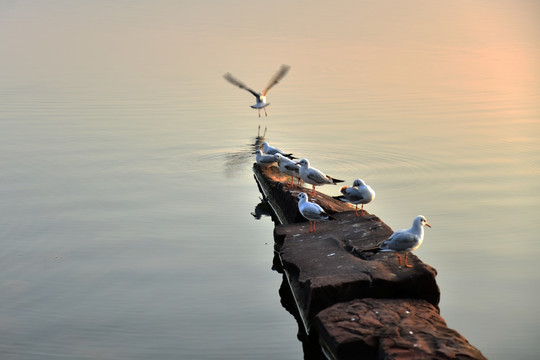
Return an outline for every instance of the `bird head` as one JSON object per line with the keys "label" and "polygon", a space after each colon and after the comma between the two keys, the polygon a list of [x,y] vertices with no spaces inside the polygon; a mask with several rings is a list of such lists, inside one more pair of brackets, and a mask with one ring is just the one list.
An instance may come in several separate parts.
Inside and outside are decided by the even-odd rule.
{"label": "bird head", "polygon": [[431,228],[431,226],[428,222],[425,216],[421,215],[417,216],[416,220],[420,221],[420,224],[423,226],[427,226]]}

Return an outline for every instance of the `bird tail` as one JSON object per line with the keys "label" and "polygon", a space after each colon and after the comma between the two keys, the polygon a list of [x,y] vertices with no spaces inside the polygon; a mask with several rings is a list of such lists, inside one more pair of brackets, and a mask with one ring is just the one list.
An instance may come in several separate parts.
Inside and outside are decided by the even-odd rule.
{"label": "bird tail", "polygon": [[325,210],[321,215],[325,216],[327,218],[324,220],[338,220],[335,217],[330,214],[328,214]]}
{"label": "bird tail", "polygon": [[356,257],[357,257],[364,260],[369,260],[369,258],[381,250],[380,248],[376,246],[371,248],[361,249],[351,245],[345,245],[345,250],[346,250]]}
{"label": "bird tail", "polygon": [[364,249],[356,249],[356,251],[360,253],[371,252],[376,253],[382,250],[377,246],[373,247]]}
{"label": "bird tail", "polygon": [[337,178],[332,178],[332,182],[335,184],[337,183],[344,182],[344,180],[336,179]]}
{"label": "bird tail", "polygon": [[377,253],[382,249],[376,246],[374,247],[363,249],[353,248],[351,251],[352,254],[364,260],[369,260],[369,258]]}
{"label": "bird tail", "polygon": [[333,196],[334,199],[339,200],[345,202],[347,202],[347,200],[345,196],[341,195],[339,196]]}

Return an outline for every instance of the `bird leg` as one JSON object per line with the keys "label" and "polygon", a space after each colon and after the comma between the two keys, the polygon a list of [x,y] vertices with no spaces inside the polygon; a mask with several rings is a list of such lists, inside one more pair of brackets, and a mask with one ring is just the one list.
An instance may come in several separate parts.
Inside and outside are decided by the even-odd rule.
{"label": "bird leg", "polygon": [[363,206],[363,204],[361,204],[361,215],[364,215]]}
{"label": "bird leg", "polygon": [[267,116],[267,113],[266,108],[264,108],[265,116]]}
{"label": "bird leg", "polygon": [[358,210],[357,207],[357,203],[355,206],[355,215],[358,216],[359,216],[357,210]]}
{"label": "bird leg", "polygon": [[261,116],[260,113],[260,109],[258,109],[258,116],[260,117]]}
{"label": "bird leg", "polygon": [[310,233],[314,231],[314,226],[312,221],[310,219],[309,221],[310,225],[310,229],[308,233]]}
{"label": "bird leg", "polygon": [[410,268],[411,268],[414,266],[407,264],[407,257],[408,253],[406,253],[405,256],[405,267]]}
{"label": "bird leg", "polygon": [[295,177],[291,176],[291,183],[287,185],[290,187],[294,186],[294,178]]}
{"label": "bird leg", "polygon": [[396,256],[397,256],[400,267],[402,264],[402,259],[401,255],[396,252]]}
{"label": "bird leg", "polygon": [[311,195],[314,196],[315,194],[315,185],[312,185],[312,190]]}

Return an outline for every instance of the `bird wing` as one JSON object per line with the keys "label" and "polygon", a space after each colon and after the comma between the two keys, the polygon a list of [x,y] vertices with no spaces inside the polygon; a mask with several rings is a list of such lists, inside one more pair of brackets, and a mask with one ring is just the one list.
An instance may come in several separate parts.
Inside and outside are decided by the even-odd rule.
{"label": "bird wing", "polygon": [[302,210],[303,215],[307,218],[318,219],[324,219],[328,217],[328,216],[321,207],[317,204],[309,202],[306,202],[303,207]]}
{"label": "bird wing", "polygon": [[328,176],[316,169],[310,167],[307,177],[309,180],[315,183],[330,183],[332,182],[329,178]]}
{"label": "bird wing", "polygon": [[338,195],[340,196],[333,196],[334,199],[339,200],[345,202],[349,202],[349,199],[343,195]]}
{"label": "bird wing", "polygon": [[342,192],[346,198],[352,202],[357,202],[363,200],[363,197],[361,192],[357,189],[353,187],[349,187],[345,189]]}
{"label": "bird wing", "polygon": [[289,172],[299,173],[299,168],[296,164],[292,163],[288,163],[284,166]]}
{"label": "bird wing", "polygon": [[271,80],[264,90],[261,93],[264,97],[266,94],[270,89],[272,87],[276,84],[286,75],[290,68],[290,66],[286,65],[282,65],[281,67]]}
{"label": "bird wing", "polygon": [[258,93],[253,90],[245,85],[244,83],[233,77],[230,73],[226,73],[223,77],[232,84],[239,87],[239,88],[244,89],[248,91],[258,98],[260,97]]}
{"label": "bird wing", "polygon": [[396,251],[406,251],[411,249],[417,244],[418,240],[417,236],[407,231],[398,231],[391,235],[389,239],[385,241],[381,245],[381,249],[390,249]]}

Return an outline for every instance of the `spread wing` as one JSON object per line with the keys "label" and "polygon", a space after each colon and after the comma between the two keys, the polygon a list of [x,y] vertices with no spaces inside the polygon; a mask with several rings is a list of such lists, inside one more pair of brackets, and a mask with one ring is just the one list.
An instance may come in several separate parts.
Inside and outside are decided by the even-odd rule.
{"label": "spread wing", "polygon": [[270,81],[266,88],[260,93],[264,96],[270,89],[272,87],[276,84],[286,75],[290,68],[290,66],[286,65],[282,65],[280,69],[278,71]]}
{"label": "spread wing", "polygon": [[242,89],[244,89],[248,91],[254,95],[255,97],[259,98],[259,94],[250,88],[245,85],[244,83],[233,77],[230,73],[226,73],[223,77],[232,84]]}

